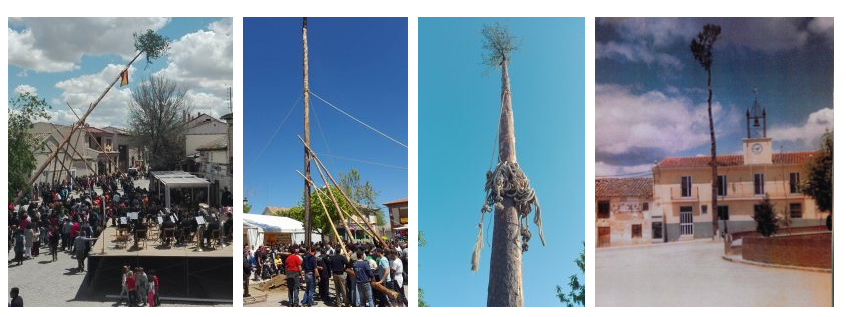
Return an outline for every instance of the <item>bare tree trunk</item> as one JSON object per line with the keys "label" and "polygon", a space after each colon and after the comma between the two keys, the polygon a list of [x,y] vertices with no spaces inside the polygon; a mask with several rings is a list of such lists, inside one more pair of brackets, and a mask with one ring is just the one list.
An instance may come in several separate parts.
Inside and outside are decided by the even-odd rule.
{"label": "bare tree trunk", "polygon": [[[718,194],[717,181],[718,177],[716,155],[716,146],[713,121],[711,104],[712,100],[711,77],[711,72],[709,67],[708,72],[708,89],[709,93],[708,102],[708,107],[709,123],[711,143],[711,162],[712,172],[711,195],[712,229],[712,241],[717,239],[718,224],[717,205],[717,192]],[[726,225],[725,231],[728,232],[727,223]]]}
{"label": "bare tree trunk", "polygon": [[[487,306],[492,307],[523,307],[522,276],[522,252],[519,219],[513,198],[505,197],[501,205],[497,204],[494,217],[494,227],[489,278]],[[501,110],[499,128],[499,162],[506,161],[516,163],[516,153],[514,128],[510,89],[510,82],[508,77],[507,60],[503,60],[502,67]]]}
{"label": "bare tree trunk", "polygon": [[308,57],[307,34],[307,18],[303,18],[302,36],[303,50],[303,79],[304,121],[304,141],[306,145],[306,149],[304,149],[304,172],[306,179],[304,182],[304,228],[306,233],[305,240],[306,245],[311,245],[311,225],[310,190],[310,154],[307,148],[309,144],[309,97],[308,74]]}

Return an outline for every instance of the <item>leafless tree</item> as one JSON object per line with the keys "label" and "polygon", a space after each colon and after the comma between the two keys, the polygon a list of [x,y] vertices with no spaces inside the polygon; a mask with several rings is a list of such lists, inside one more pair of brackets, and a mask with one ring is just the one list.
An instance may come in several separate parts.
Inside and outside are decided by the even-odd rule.
{"label": "leafless tree", "polygon": [[186,112],[190,113],[190,106],[186,98],[186,90],[172,80],[159,76],[153,76],[147,78],[139,85],[132,89],[132,98],[130,105],[129,127],[135,142],[146,149],[149,154],[149,165],[154,170],[167,170],[174,169],[180,160],[185,157],[185,141],[184,132],[186,128],[182,120],[182,115]]}

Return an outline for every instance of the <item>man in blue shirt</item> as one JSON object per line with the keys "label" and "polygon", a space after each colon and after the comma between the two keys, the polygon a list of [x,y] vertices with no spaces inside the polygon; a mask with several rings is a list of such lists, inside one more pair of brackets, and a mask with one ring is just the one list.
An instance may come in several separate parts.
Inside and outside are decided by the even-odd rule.
{"label": "man in blue shirt", "polygon": [[368,307],[374,307],[372,292],[370,283],[374,276],[369,264],[364,258],[364,254],[362,249],[358,249],[356,252],[357,259],[353,266],[355,274],[355,280],[360,300],[359,307],[365,307],[365,300]]}
{"label": "man in blue shirt", "polygon": [[309,307],[314,306],[315,282],[319,277],[317,267],[317,260],[314,247],[309,247],[303,260],[302,266],[305,273],[306,288],[304,297],[301,303]]}

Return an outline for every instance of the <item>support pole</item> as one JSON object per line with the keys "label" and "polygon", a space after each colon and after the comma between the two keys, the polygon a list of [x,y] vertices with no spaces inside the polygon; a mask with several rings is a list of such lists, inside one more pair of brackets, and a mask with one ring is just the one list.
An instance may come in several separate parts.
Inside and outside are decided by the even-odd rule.
{"label": "support pole", "polygon": [[338,184],[331,174],[331,173],[322,162],[314,153],[301,137],[300,139],[302,143],[303,142],[306,148],[306,150],[312,153],[312,156],[319,167],[326,171],[326,175],[327,175],[334,186],[340,189],[341,194],[352,207],[356,214],[363,220],[366,227],[377,239],[383,247],[387,248],[387,244],[380,238],[378,238],[378,234],[376,232],[372,227],[367,220],[358,209],[358,207],[347,195]]}
{"label": "support pole", "polygon": [[[87,128],[82,128],[83,131],[85,131],[87,136],[94,142],[98,149],[105,150],[105,149],[100,143]],[[68,104],[66,104],[70,109],[75,116],[79,120],[79,116],[73,108]],[[107,153],[106,156],[110,163],[114,165],[116,165],[111,156]],[[99,174],[95,172],[95,175]]]}
{"label": "support pole", "polygon": [[[316,192],[318,193],[320,203],[323,209],[327,219],[336,238],[339,242],[341,246],[341,252],[347,257],[346,247],[342,239],[341,239],[332,219],[323,201],[319,188]],[[296,172],[311,184],[311,181],[303,174],[298,171]],[[340,208],[336,207],[340,212]],[[331,188],[330,191],[331,193]]]}
{"label": "support pole", "polygon": [[[76,149],[76,148],[69,143],[68,146],[77,156],[78,158],[84,162],[86,166],[95,176],[97,173],[94,169],[89,166],[84,158]],[[51,125],[54,129],[59,135],[60,136],[64,138],[63,134],[55,125],[51,124]]]}
{"label": "support pole", "polygon": [[[362,223],[367,220],[363,219],[360,223],[354,216],[349,214],[346,210],[342,209],[336,201],[332,201],[337,209],[341,211],[338,216],[348,215],[354,224],[364,229],[365,234],[371,236],[374,240],[378,239],[378,234],[368,231],[366,225],[365,227]],[[354,237],[347,227],[347,231],[350,237],[352,242],[354,242]],[[329,187],[336,188],[329,185],[324,178],[324,183],[325,187]],[[321,171],[321,166],[317,165],[319,171]],[[343,189],[338,188],[340,192]],[[349,224],[345,222],[346,226]],[[316,186],[313,182],[311,183]]]}
{"label": "support pole", "polygon": [[[344,217],[344,212],[340,212],[339,215],[341,221],[345,224],[344,228],[347,234],[347,237],[351,242],[354,237],[348,227],[348,223]],[[329,196],[332,200],[333,204],[337,206],[338,210],[342,210],[341,209],[333,193],[330,189]],[[324,184],[328,187],[328,183],[325,177],[322,169],[318,166],[318,171]]]}

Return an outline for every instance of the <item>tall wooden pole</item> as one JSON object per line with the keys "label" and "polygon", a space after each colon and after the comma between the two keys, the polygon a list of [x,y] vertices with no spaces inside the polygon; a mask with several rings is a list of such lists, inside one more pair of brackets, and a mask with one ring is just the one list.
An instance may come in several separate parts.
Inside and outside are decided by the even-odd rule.
{"label": "tall wooden pole", "polygon": [[[90,104],[88,108],[81,118],[74,124],[70,133],[48,156],[44,163],[34,172],[28,182],[30,186],[35,183],[35,182],[52,160],[56,159],[59,151],[64,148],[70,142],[70,138],[73,136],[77,129],[81,128],[87,118],[114,85],[121,77],[121,73],[130,67],[134,62],[144,51],[138,51],[136,55],[131,59],[123,69],[106,88],[92,104]],[[20,190],[14,200],[14,204],[17,205],[26,191]]]}
{"label": "tall wooden pole", "polygon": [[303,63],[303,89],[304,111],[304,141],[306,146],[304,149],[304,174],[306,178],[304,182],[304,208],[305,244],[310,246],[312,229],[311,222],[310,197],[310,153],[308,149],[309,141],[309,97],[308,74],[308,56],[307,33],[307,18],[304,17],[302,24]]}
{"label": "tall wooden pole", "polygon": [[[522,274],[522,251],[520,229],[518,214],[513,198],[505,196],[501,204],[496,204],[494,219],[494,227],[489,277],[487,307],[523,307]],[[501,109],[499,127],[499,162],[507,161],[513,163],[517,162],[516,153],[514,127],[508,71],[507,66],[508,60],[503,58],[502,65]]]}

